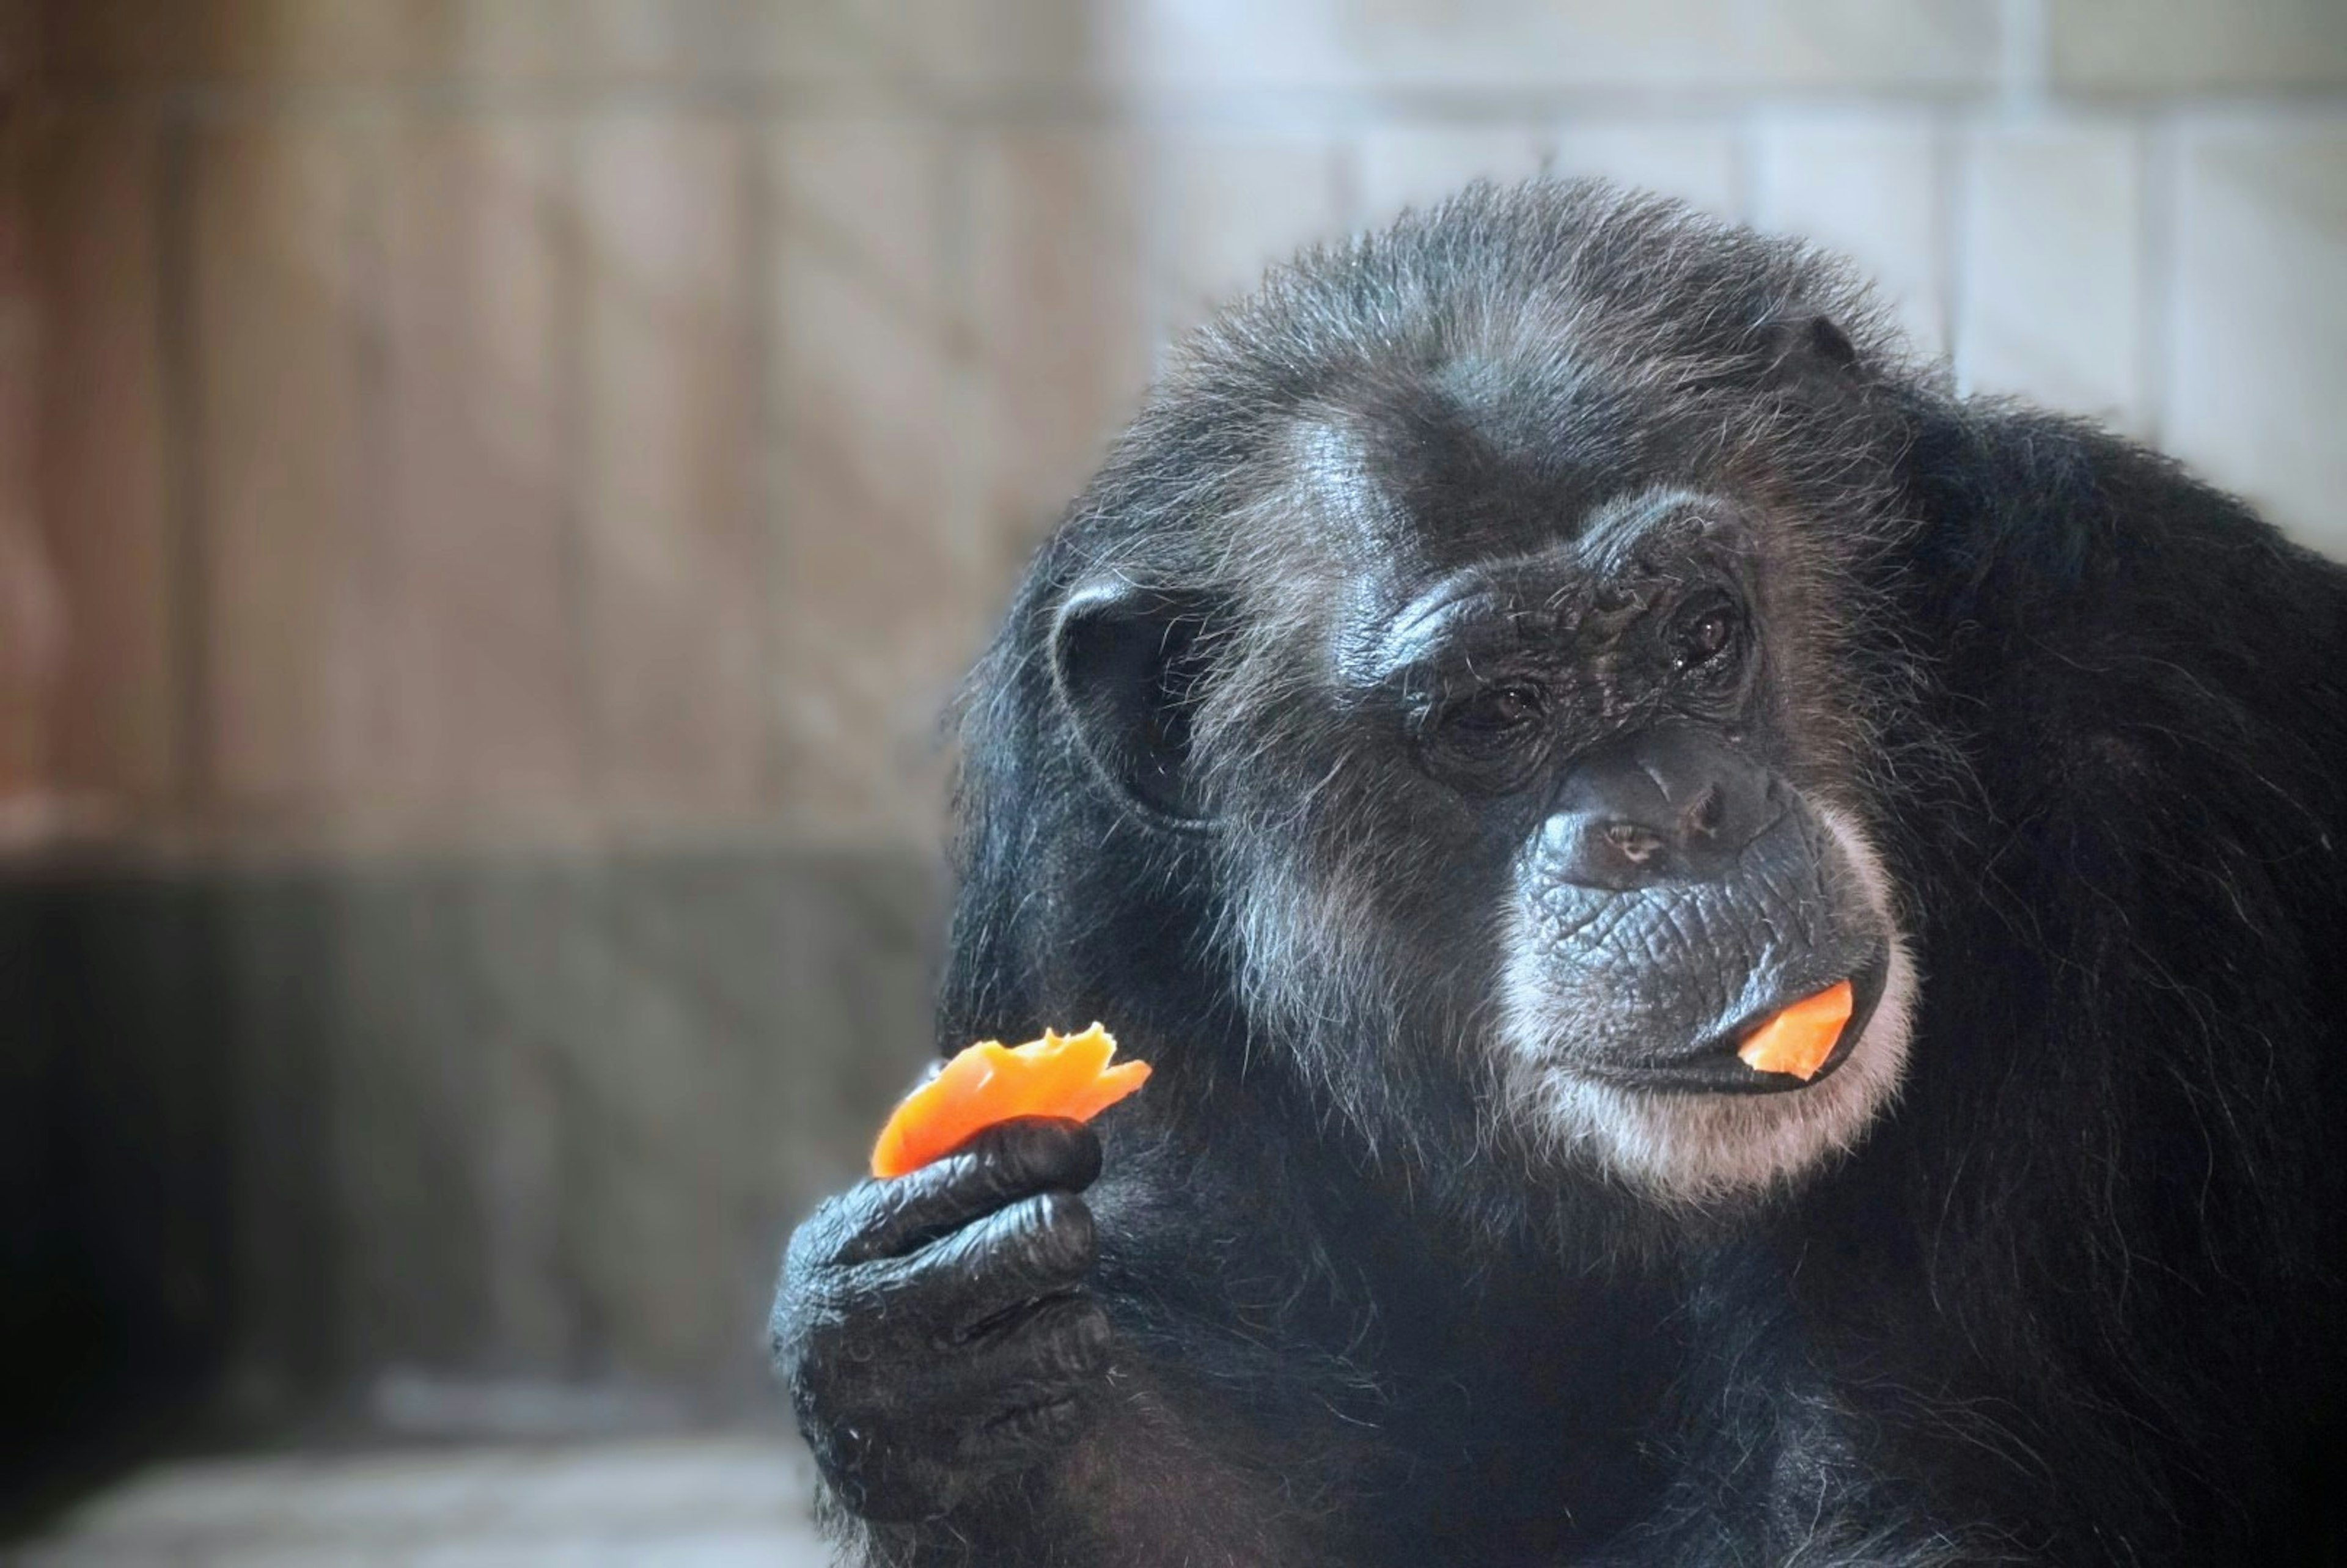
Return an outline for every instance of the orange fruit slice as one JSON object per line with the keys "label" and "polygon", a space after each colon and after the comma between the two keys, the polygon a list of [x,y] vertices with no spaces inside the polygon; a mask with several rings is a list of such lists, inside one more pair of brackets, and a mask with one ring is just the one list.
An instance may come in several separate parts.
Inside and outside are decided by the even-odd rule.
{"label": "orange fruit slice", "polygon": [[1116,1043],[1097,1022],[1081,1033],[1064,1037],[1048,1030],[1041,1039],[1010,1049],[996,1041],[981,1041],[964,1049],[898,1105],[881,1131],[872,1154],[871,1170],[876,1178],[903,1175],[941,1157],[986,1127],[1020,1116],[1052,1116],[1086,1120],[1137,1090],[1151,1073],[1148,1064],[1136,1061],[1109,1066]]}
{"label": "orange fruit slice", "polygon": [[1748,1033],[1738,1047],[1737,1056],[1755,1071],[1788,1073],[1804,1081],[1813,1078],[1829,1057],[1854,1009],[1852,982],[1845,979],[1786,1007]]}

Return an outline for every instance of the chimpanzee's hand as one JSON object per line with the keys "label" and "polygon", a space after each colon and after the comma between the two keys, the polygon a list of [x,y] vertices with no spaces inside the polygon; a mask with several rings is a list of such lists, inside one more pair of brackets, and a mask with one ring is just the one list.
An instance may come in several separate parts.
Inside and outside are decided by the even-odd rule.
{"label": "chimpanzee's hand", "polygon": [[1108,1360],[1110,1328],[1102,1308],[1080,1288],[1096,1256],[1093,1220],[1079,1193],[1098,1176],[1102,1153],[1094,1132],[1075,1121],[1029,1117],[989,1127],[951,1155],[900,1178],[866,1181],[822,1204],[792,1237],[770,1326],[775,1365],[824,1475],[846,1507],[872,1521],[914,1521],[948,1512],[974,1484],[1027,1468],[1075,1438]]}

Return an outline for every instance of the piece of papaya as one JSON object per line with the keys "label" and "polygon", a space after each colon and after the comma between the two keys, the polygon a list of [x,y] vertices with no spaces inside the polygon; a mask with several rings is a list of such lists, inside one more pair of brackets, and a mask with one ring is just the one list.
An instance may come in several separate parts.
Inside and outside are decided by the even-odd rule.
{"label": "piece of papaya", "polygon": [[985,1040],[962,1050],[899,1104],[883,1126],[870,1159],[873,1175],[885,1178],[905,1174],[945,1155],[987,1126],[1020,1116],[1056,1116],[1085,1121],[1137,1090],[1150,1074],[1149,1065],[1137,1060],[1110,1066],[1116,1042],[1100,1024],[1068,1037],[1047,1030],[1042,1038],[1013,1048]]}
{"label": "piece of papaya", "polygon": [[1806,1081],[1815,1076],[1831,1054],[1854,1009],[1852,982],[1844,979],[1778,1011],[1745,1036],[1737,1051],[1740,1059],[1756,1071],[1783,1072]]}

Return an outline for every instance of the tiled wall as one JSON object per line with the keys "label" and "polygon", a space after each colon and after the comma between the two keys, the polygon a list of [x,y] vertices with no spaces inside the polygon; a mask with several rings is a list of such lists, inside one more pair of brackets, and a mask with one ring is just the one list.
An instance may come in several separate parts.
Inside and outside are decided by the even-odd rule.
{"label": "tiled wall", "polygon": [[933,718],[1031,547],[1133,403],[1162,343],[1274,256],[1484,174],[1599,170],[1849,250],[1968,387],[2029,393],[2168,445],[2325,548],[2347,554],[2347,6],[2337,0],[46,0],[0,4],[0,831],[32,780],[131,844],[266,845],[272,857],[0,887],[0,1002],[36,1027],[0,1060],[0,1223],[67,1286],[42,1309],[157,1344],[159,1320],[266,1395],[392,1368],[688,1385],[755,1403],[757,1308],[781,1228],[853,1167],[856,1143],[923,1048],[942,770]]}
{"label": "tiled wall", "polygon": [[1882,282],[1920,344],[1952,355],[1960,382],[2104,416],[2198,463],[2321,545],[2347,550],[2347,455],[2332,435],[2347,390],[2347,6],[2324,0],[1670,0],[1664,4],[999,0],[755,4],[749,0],[53,0],[26,32],[33,113],[14,118],[33,290],[45,299],[31,504],[67,600],[47,771],[74,797],[209,837],[454,839],[744,828],[796,840],[927,845],[937,815],[932,718],[1024,555],[1136,396],[1157,343],[1296,242],[1364,224],[1478,173],[1601,170],[1846,249]]}

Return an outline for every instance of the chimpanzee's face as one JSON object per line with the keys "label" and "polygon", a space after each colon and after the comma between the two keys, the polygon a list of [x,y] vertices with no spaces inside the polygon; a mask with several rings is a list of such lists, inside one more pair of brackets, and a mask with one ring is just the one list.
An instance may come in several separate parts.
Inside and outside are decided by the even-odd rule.
{"label": "chimpanzee's face", "polygon": [[[1393,1127],[1442,1081],[1464,1086],[1481,1121],[1546,1155],[1600,1169],[1669,1203],[1699,1203],[1762,1188],[1816,1166],[1856,1139],[1897,1088],[1913,983],[1884,866],[1867,840],[1862,719],[1839,702],[1838,650],[1855,606],[1842,601],[1843,567],[1766,466],[1663,409],[1640,415],[1566,380],[1532,397],[1518,379],[1453,369],[1298,422],[1255,490],[1239,629],[1180,643],[1161,629],[1143,652],[1177,650],[1145,689],[1175,723],[1143,724],[1130,757],[1171,756],[1160,782],[1203,803],[1191,829],[1219,838],[1244,995],[1359,1124]],[[1747,1066],[1738,1044],[1783,1007],[1847,980],[1854,1008],[1828,1057],[1806,1075]]]}
{"label": "chimpanzee's face", "polygon": [[[1410,765],[1408,787],[1424,796],[1418,816],[1431,876],[1460,876],[1487,890],[1488,911],[1465,922],[1452,907],[1419,939],[1489,975],[1497,1000],[1482,1046],[1496,1055],[1501,1105],[1538,1132],[1584,1148],[1611,1170],[1675,1197],[1697,1198],[1787,1175],[1849,1142],[1897,1082],[1911,978],[1898,950],[1884,876],[1854,816],[1805,784],[1820,760],[1799,742],[1801,706],[1786,694],[1768,596],[1767,521],[1730,495],[1661,487],[1604,498],[1520,553],[1484,554],[1395,582],[1391,608],[1362,602],[1337,639],[1341,705]],[[1848,980],[1854,1009],[1823,1062],[1799,1074],[1747,1066],[1737,1047],[1781,1009]],[[1820,668],[1820,650],[1787,650],[1791,668]],[[1487,944],[1483,963],[1461,949]]]}

